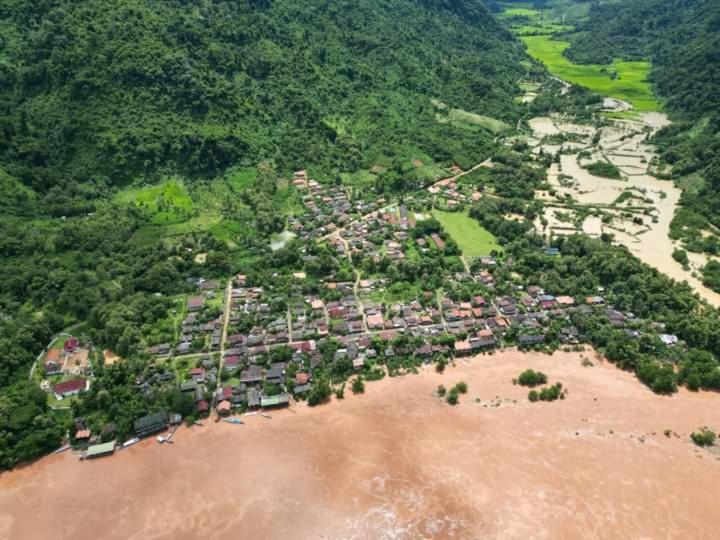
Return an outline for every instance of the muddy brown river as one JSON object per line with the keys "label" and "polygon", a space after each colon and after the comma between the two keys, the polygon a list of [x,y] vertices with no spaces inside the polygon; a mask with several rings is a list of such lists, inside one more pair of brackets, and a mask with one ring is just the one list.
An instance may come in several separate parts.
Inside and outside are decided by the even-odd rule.
{"label": "muddy brown river", "polygon": [[[160,445],[151,440],[94,461],[81,462],[72,454],[57,455],[0,476],[0,538],[14,539],[262,539],[571,538],[667,538],[688,539],[717,538],[720,519],[715,495],[720,477],[720,462],[715,454],[694,447],[687,435],[700,426],[720,427],[720,394],[682,392],[672,397],[655,396],[630,375],[598,360],[591,351],[584,354],[595,366],[582,367],[580,353],[528,354],[509,351],[462,362],[440,375],[434,371],[366,384],[366,393],[313,409],[301,405],[263,417],[246,417],[246,426],[215,423],[178,431],[173,445]],[[526,400],[527,390],[510,381],[528,366],[546,372],[551,382],[560,380],[570,391],[565,401],[532,404]],[[432,395],[439,383],[449,387],[464,379],[470,390],[454,408]]]}

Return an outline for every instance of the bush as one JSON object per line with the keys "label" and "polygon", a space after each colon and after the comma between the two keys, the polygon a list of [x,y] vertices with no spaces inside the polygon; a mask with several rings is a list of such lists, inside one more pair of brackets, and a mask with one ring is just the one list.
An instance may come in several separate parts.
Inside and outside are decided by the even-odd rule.
{"label": "bush", "polygon": [[677,248],[673,250],[672,257],[684,267],[687,267],[689,264],[689,259],[686,251],[685,250]]}
{"label": "bush", "polygon": [[537,372],[531,369],[528,369],[522,372],[518,378],[518,383],[523,386],[534,387],[543,384],[547,383],[547,377],[544,373],[537,371]]}
{"label": "bush", "polygon": [[344,399],[344,395],[345,383],[343,383],[340,387],[335,390],[335,395],[337,399]]}
{"label": "bush", "polygon": [[459,397],[458,392],[456,388],[454,388],[450,390],[450,391],[447,395],[446,401],[451,405],[457,405],[459,401]]}
{"label": "bush", "polygon": [[582,167],[595,176],[614,179],[621,179],[622,175],[620,169],[611,163],[603,161],[598,161]]}
{"label": "bush", "polygon": [[536,390],[532,390],[528,393],[528,397],[529,401],[534,402],[538,401],[539,397],[539,395],[537,391]]}
{"label": "bush", "polygon": [[699,432],[693,432],[690,436],[693,442],[697,445],[701,447],[705,447],[712,446],[717,438],[716,433],[705,427],[702,427]]}
{"label": "bush", "polygon": [[455,385],[455,389],[461,394],[466,394],[468,390],[468,386],[464,381],[460,381]]}
{"label": "bush", "polygon": [[328,381],[324,379],[317,382],[313,387],[308,396],[308,404],[311,406],[315,406],[327,401],[332,393],[332,390]]}
{"label": "bush", "polygon": [[359,376],[353,380],[352,385],[352,392],[355,394],[364,393],[365,387],[364,380]]}
{"label": "bush", "polygon": [[437,389],[437,393],[439,397],[445,397],[446,393],[447,395],[447,389],[443,386],[445,385],[439,385]]}

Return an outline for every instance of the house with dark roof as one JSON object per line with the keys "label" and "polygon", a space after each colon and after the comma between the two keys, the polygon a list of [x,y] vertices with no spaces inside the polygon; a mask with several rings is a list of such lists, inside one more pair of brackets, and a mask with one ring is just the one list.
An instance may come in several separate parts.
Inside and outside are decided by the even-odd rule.
{"label": "house with dark roof", "polygon": [[159,411],[145,416],[134,421],[134,431],[138,437],[143,437],[163,430],[167,428],[169,424],[169,417],[167,412],[163,411]]}

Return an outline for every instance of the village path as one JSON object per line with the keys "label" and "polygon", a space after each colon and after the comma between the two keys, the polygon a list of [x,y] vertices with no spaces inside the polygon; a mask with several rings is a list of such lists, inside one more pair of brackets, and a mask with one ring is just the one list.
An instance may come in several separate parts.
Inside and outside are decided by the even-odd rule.
{"label": "village path", "polygon": [[[222,373],[224,361],[227,338],[227,332],[229,323],[232,293],[232,278],[230,278],[227,283],[224,302],[223,321],[223,326],[220,347],[220,355],[218,376]],[[214,393],[213,398],[212,408],[215,407],[216,396]]]}
{"label": "village path", "polygon": [[353,289],[359,312],[362,317],[364,331],[368,332],[369,330],[364,312],[364,305],[359,295],[359,284],[361,280],[361,275],[359,271],[353,266],[353,270],[356,276],[356,279],[354,283]]}

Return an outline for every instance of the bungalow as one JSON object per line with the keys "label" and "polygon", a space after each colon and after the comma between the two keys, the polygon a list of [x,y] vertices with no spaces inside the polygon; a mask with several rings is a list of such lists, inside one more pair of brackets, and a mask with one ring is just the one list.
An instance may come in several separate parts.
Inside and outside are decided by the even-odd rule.
{"label": "bungalow", "polygon": [[528,335],[519,337],[519,344],[523,347],[530,346],[543,343],[545,340],[545,336],[541,334],[535,335]]}
{"label": "bungalow", "polygon": [[205,379],[205,370],[201,367],[197,367],[191,369],[189,373],[193,381],[197,383],[202,383]]}
{"label": "bungalow", "polygon": [[69,337],[65,342],[64,345],[64,349],[65,353],[71,353],[75,351],[79,346],[79,340],[73,337]]}
{"label": "bungalow", "polygon": [[240,357],[236,355],[227,356],[224,360],[223,367],[224,371],[232,371],[238,367],[240,361]]}
{"label": "bungalow", "polygon": [[85,454],[85,458],[90,459],[110,455],[114,453],[116,444],[114,440],[106,443],[93,445],[89,447]]}
{"label": "bungalow", "polygon": [[384,328],[384,320],[382,314],[377,314],[375,315],[371,315],[367,316],[367,325],[370,330],[376,330]]}
{"label": "bungalow", "polygon": [[471,346],[469,340],[463,341],[458,341],[454,343],[455,352],[460,355],[467,354],[471,352]]}
{"label": "bungalow", "polygon": [[275,395],[271,396],[261,396],[260,403],[261,407],[265,408],[270,407],[274,407],[289,406],[289,394],[285,393]]}
{"label": "bungalow", "polygon": [[218,404],[217,409],[219,415],[222,416],[227,416],[230,414],[231,410],[231,405],[230,401],[224,400]]}
{"label": "bungalow", "polygon": [[196,390],[198,386],[197,382],[193,380],[189,381],[184,381],[180,383],[180,391],[183,392],[191,392],[195,393]]}
{"label": "bungalow", "polygon": [[134,431],[138,437],[143,437],[167,428],[169,424],[169,417],[166,411],[161,411],[159,412],[147,415],[138,419],[134,423]]}
{"label": "bungalow", "polygon": [[203,400],[198,401],[197,406],[198,413],[203,414],[208,413],[210,408],[208,403],[205,399],[201,399]]}
{"label": "bungalow", "polygon": [[572,306],[576,303],[575,302],[574,298],[570,296],[559,296],[555,299],[557,303],[558,304],[562,306]]}
{"label": "bungalow", "polygon": [[313,385],[309,384],[304,384],[302,385],[298,385],[294,386],[293,390],[293,394],[297,396],[297,395],[301,395],[306,393],[310,391]]}
{"label": "bungalow", "polygon": [[678,338],[676,335],[666,334],[660,334],[660,338],[663,343],[667,346],[673,346],[677,344],[678,342]]}
{"label": "bungalow", "polygon": [[263,378],[262,373],[262,368],[259,366],[250,366],[249,368],[243,371],[240,375],[240,383],[250,384],[254,384],[262,382]]}
{"label": "bungalow", "polygon": [[196,311],[201,309],[204,305],[204,298],[201,296],[193,296],[188,298],[187,302],[187,306],[190,311]]}
{"label": "bungalow", "polygon": [[247,405],[249,409],[255,409],[261,407],[261,395],[259,391],[255,388],[252,387],[247,390],[246,400],[247,398]]}
{"label": "bungalow", "polygon": [[64,398],[79,394],[81,391],[85,391],[89,389],[90,381],[83,378],[78,378],[78,379],[62,382],[55,385],[53,389],[56,399],[60,400]]}
{"label": "bungalow", "polygon": [[62,370],[62,365],[63,363],[60,359],[60,349],[50,349],[47,354],[46,359],[44,365],[44,371],[46,375],[51,375],[60,373]]}

